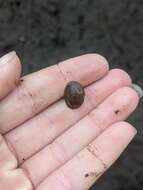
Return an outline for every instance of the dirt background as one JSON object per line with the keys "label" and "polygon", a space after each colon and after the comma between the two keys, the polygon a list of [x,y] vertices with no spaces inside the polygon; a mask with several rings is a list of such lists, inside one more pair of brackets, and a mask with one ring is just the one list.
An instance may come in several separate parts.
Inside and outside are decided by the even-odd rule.
{"label": "dirt background", "polygon": [[[118,1],[112,0],[43,0],[0,0],[0,53],[1,55],[13,49],[17,51],[23,62],[23,74],[25,74],[56,63],[64,59],[90,52],[94,52],[102,54],[108,59],[111,68],[119,67],[125,69],[132,77],[133,81],[141,85],[143,81],[143,5],[143,0],[122,0]],[[143,119],[143,111],[142,100],[136,112],[131,116],[129,120],[138,130],[138,134],[134,141],[114,165],[92,189],[95,190],[140,190],[143,188],[143,139],[142,135]]]}

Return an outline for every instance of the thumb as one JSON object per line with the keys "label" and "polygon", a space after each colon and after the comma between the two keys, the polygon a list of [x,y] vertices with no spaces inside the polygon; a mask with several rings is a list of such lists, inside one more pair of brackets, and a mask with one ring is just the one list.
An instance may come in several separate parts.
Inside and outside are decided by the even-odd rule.
{"label": "thumb", "polygon": [[11,52],[5,55],[1,58],[0,59],[0,99],[4,98],[7,94],[13,90],[19,81],[21,73],[21,66],[20,61],[18,57],[14,51]]}

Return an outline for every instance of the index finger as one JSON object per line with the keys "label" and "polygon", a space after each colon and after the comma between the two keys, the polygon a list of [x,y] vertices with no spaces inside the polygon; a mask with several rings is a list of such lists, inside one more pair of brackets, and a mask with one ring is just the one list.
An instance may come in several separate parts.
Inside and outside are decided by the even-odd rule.
{"label": "index finger", "polygon": [[59,99],[63,96],[65,86],[68,81],[75,80],[79,82],[84,86],[86,86],[90,84],[104,76],[108,71],[108,64],[106,60],[102,56],[95,54],[86,55],[70,59],[61,63],[57,65],[52,66],[42,70],[26,76],[21,79],[21,82],[13,92],[0,103],[0,110],[1,114],[0,119],[0,132],[3,134],[14,128],[22,123],[27,120],[31,118]]}

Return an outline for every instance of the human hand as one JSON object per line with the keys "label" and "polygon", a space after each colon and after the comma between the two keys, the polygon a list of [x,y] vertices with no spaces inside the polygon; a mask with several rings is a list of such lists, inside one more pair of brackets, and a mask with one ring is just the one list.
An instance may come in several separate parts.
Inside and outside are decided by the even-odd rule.
{"label": "human hand", "polygon": [[[20,78],[20,72],[21,68],[19,60],[15,53],[10,53],[8,58],[5,57],[0,60],[0,88],[0,96],[1,100],[0,105],[0,165],[0,190],[30,190],[34,189],[39,190],[87,190],[115,161],[120,155],[136,134],[136,129],[126,122],[122,122],[135,110],[139,101],[139,97],[135,90],[131,89],[131,80],[127,73],[119,69],[115,69],[108,71],[108,62],[102,57],[95,54],[90,54],[71,59]],[[67,107],[62,97],[67,82],[75,80],[81,83],[85,88],[86,95],[84,103],[80,108],[73,110]]]}

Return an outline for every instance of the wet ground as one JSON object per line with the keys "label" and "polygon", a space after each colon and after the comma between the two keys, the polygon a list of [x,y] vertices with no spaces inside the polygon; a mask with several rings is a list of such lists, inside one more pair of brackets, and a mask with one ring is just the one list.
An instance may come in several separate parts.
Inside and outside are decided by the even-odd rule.
{"label": "wet ground", "polygon": [[[105,56],[110,63],[111,68],[119,67],[125,69],[132,77],[133,81],[143,86],[143,0],[122,0],[118,1],[112,0],[44,0],[41,1],[37,0],[0,0],[0,54],[3,54],[11,50],[15,49],[22,59],[24,68],[23,73],[25,74],[56,63],[67,58],[91,52],[99,53]],[[143,119],[143,106],[141,101],[140,105],[136,112],[131,116],[129,120],[139,131],[134,141],[116,163],[93,188],[97,190],[141,190],[143,187],[143,139],[142,135]]]}

